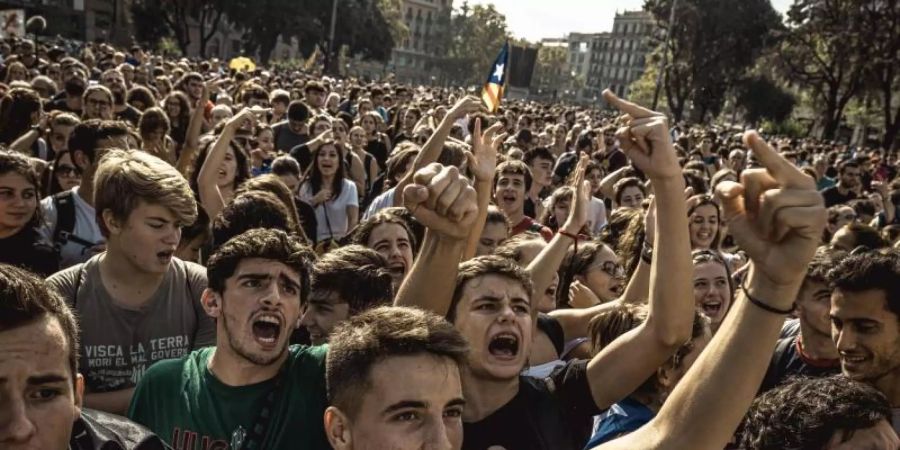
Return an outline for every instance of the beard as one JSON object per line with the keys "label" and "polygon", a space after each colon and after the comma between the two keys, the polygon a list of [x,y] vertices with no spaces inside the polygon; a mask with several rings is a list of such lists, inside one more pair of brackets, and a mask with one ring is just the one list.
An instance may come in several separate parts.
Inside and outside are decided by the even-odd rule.
{"label": "beard", "polygon": [[124,105],[125,103],[126,97],[125,92],[120,91],[116,90],[117,91],[113,91],[112,90],[114,103],[117,105]]}
{"label": "beard", "polygon": [[228,326],[230,321],[228,314],[223,314],[223,326],[228,337],[228,344],[235,354],[244,359],[258,366],[269,366],[276,362],[286,352],[288,345],[287,340],[280,349],[272,356],[257,354],[251,350],[249,345],[239,339],[240,338],[230,331],[232,327]]}

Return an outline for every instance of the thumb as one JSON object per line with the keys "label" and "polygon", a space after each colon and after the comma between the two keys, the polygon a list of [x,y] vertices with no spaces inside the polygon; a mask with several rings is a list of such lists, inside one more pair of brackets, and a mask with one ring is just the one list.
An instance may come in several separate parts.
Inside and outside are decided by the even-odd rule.
{"label": "thumb", "polygon": [[403,204],[409,211],[414,213],[420,204],[424,202],[428,199],[428,189],[424,186],[413,184],[405,186],[403,193]]}
{"label": "thumb", "polygon": [[716,194],[722,206],[723,218],[730,232],[740,246],[754,259],[758,261],[764,260],[766,249],[766,243],[755,231],[745,211],[744,198],[744,186],[738,183],[726,181],[717,185]]}

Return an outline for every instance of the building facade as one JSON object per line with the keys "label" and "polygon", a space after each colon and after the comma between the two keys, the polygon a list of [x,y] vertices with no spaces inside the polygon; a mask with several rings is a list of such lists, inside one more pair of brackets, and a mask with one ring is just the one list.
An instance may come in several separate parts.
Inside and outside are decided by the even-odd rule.
{"label": "building facade", "polygon": [[652,49],[651,44],[651,38],[656,29],[655,21],[650,13],[643,11],[627,11],[615,16],[613,30],[597,42],[597,57],[593,61],[593,66],[591,70],[593,83],[588,83],[596,86],[601,90],[608,87],[621,96],[629,96],[629,85],[641,77],[644,71],[647,56]]}
{"label": "building facade", "polygon": [[402,8],[403,19],[409,31],[408,36],[393,49],[391,59],[386,68],[388,72],[394,73],[399,81],[417,84],[432,84],[437,75],[437,70],[432,66],[432,62],[443,53],[445,43],[440,41],[445,35],[440,28],[448,24],[452,10],[452,0],[403,0]]}

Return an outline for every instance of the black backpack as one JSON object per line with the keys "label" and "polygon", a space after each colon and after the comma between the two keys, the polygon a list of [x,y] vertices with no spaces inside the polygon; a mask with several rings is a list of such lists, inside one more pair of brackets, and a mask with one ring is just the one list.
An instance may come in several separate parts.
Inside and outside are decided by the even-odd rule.
{"label": "black backpack", "polygon": [[73,234],[75,228],[76,216],[74,192],[69,190],[57,194],[53,196],[53,201],[57,214],[56,224],[53,231],[52,238],[52,244],[58,255],[63,247],[70,241],[86,247],[92,247],[97,244]]}

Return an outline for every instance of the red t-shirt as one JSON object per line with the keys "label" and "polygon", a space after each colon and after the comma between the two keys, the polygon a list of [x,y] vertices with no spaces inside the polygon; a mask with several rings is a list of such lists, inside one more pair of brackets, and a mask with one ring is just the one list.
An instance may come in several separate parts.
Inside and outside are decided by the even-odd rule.
{"label": "red t-shirt", "polygon": [[516,235],[527,231],[538,232],[544,239],[547,243],[551,240],[554,234],[552,230],[544,226],[525,215],[525,218],[512,228],[511,236]]}

